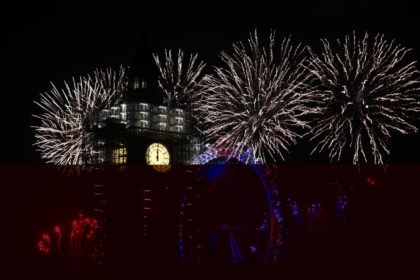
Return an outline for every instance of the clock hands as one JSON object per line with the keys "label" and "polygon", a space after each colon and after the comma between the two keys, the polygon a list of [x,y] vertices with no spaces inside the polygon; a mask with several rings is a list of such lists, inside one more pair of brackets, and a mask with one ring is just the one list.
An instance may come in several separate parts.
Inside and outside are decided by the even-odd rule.
{"label": "clock hands", "polygon": [[155,143],[150,145],[147,149],[146,154],[146,160],[147,164],[156,165],[164,165],[169,164],[169,155],[167,150],[166,147],[161,144],[160,144]]}

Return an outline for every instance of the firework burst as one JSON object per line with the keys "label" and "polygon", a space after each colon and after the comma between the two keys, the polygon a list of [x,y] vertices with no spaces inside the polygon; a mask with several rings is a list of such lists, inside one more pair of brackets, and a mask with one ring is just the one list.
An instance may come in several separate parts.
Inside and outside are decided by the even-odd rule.
{"label": "firework burst", "polygon": [[96,244],[97,235],[100,227],[97,220],[93,218],[83,216],[83,214],[79,214],[79,217],[72,222],[71,232],[69,232],[65,226],[63,230],[60,225],[55,226],[53,231],[49,233],[45,233],[41,235],[41,240],[37,243],[39,253],[45,256],[54,256],[63,258],[72,268],[76,270],[82,266],[92,264],[100,264],[102,255],[99,251],[99,249]]}
{"label": "firework burst", "polygon": [[125,77],[125,68],[121,67],[118,72],[110,69],[104,70],[99,69],[95,70],[93,77],[82,77],[78,80],[73,79],[72,85],[65,83],[65,89],[59,91],[52,83],[52,89],[49,93],[41,94],[41,98],[39,102],[35,102],[44,112],[39,116],[34,116],[41,120],[41,125],[35,127],[36,132],[35,136],[37,140],[35,144],[40,152],[42,158],[47,160],[48,163],[52,163],[58,165],[80,165],[89,163],[89,158],[92,141],[92,134],[88,129],[90,120],[97,112],[110,104],[117,99],[121,97],[127,85]]}
{"label": "firework burst", "polygon": [[177,58],[172,58],[172,50],[165,50],[165,55],[162,63],[158,55],[153,54],[154,59],[160,73],[158,84],[160,88],[164,93],[166,97],[164,102],[169,106],[175,106],[190,110],[195,103],[194,101],[195,93],[200,90],[202,78],[201,73],[205,66],[204,62],[198,60],[197,62],[198,54],[191,54],[188,59],[184,59],[184,51],[178,50]]}
{"label": "firework burst", "polygon": [[389,42],[385,40],[383,35],[379,34],[371,42],[367,33],[362,39],[358,39],[354,31],[352,36],[346,36],[344,41],[337,40],[337,49],[332,48],[328,40],[322,39],[323,49],[320,57],[309,49],[310,55],[308,67],[312,74],[316,93],[323,113],[314,119],[313,134],[311,140],[319,139],[313,151],[329,150],[329,156],[331,160],[340,160],[343,150],[352,149],[354,164],[360,163],[362,155],[364,162],[383,164],[383,153],[390,154],[387,144],[393,130],[405,134],[418,131],[416,127],[409,121],[409,117],[416,113],[420,112],[419,83],[418,73],[413,62],[405,64],[405,56],[410,50],[398,45],[393,41]]}
{"label": "firework burst", "polygon": [[235,153],[242,154],[247,148],[251,148],[255,156],[265,162],[266,154],[274,160],[278,155],[283,159],[283,152],[288,150],[288,145],[296,143],[296,139],[301,136],[296,129],[309,127],[303,116],[318,111],[317,106],[309,106],[313,103],[311,90],[303,83],[308,75],[303,65],[303,54],[304,48],[299,45],[295,48],[291,43],[290,37],[283,40],[278,52],[274,51],[275,41],[275,33],[271,31],[268,49],[261,47],[255,30],[248,40],[249,49],[241,42],[233,44],[233,55],[222,52],[220,56],[226,67],[215,67],[215,73],[204,77],[205,92],[201,94],[196,107],[201,118],[202,129],[209,142],[214,141],[216,145],[233,149]]}

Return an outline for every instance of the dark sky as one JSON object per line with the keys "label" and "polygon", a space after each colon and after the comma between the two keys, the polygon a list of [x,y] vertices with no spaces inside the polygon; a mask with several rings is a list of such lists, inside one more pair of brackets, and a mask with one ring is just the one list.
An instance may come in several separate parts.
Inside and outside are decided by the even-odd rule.
{"label": "dark sky", "polygon": [[[253,3],[231,4],[208,1],[198,3],[187,2],[172,4],[156,1],[146,4],[139,0],[134,4],[115,1],[111,4],[104,3],[52,3],[43,0],[40,4],[15,4],[2,11],[7,15],[2,19],[4,56],[2,65],[6,72],[1,115],[3,122],[1,142],[1,164],[43,163],[32,145],[35,141],[32,126],[37,124],[37,120],[30,116],[38,111],[33,101],[39,99],[39,94],[49,90],[51,81],[61,88],[63,81],[92,72],[97,67],[129,65],[140,42],[140,34],[145,22],[152,50],[160,51],[166,48],[181,48],[189,52],[197,52],[208,65],[217,65],[219,61],[217,55],[222,50],[230,51],[232,42],[246,39],[249,32],[256,28],[264,35],[273,27],[279,36],[292,34],[295,40],[313,46],[319,46],[319,38],[325,37],[332,40],[354,30],[361,32],[367,31],[371,33],[382,32],[389,38],[395,38],[401,44],[414,49],[408,57],[412,60],[420,60],[420,22],[414,1],[374,2],[313,1],[309,4],[302,1],[257,1]],[[419,134],[413,136],[395,137],[391,144],[392,162],[419,163]],[[309,146],[305,143],[294,149],[287,160],[291,162],[305,162],[308,157],[307,152]]]}
{"label": "dark sky", "polygon": [[[129,65],[140,42],[140,34],[145,22],[151,49],[161,51],[165,48],[181,48],[189,52],[195,52],[210,65],[219,65],[218,53],[222,50],[230,51],[232,42],[247,39],[249,32],[256,28],[265,36],[271,28],[276,30],[279,37],[292,34],[295,40],[315,47],[319,45],[319,39],[324,37],[333,40],[355,30],[360,33],[367,31],[371,33],[382,32],[390,39],[394,38],[401,44],[414,49],[408,58],[420,61],[420,16],[414,1],[391,1],[364,2],[334,0],[328,1],[313,1],[309,4],[298,0],[254,1],[254,4],[232,4],[209,1],[169,4],[156,0],[144,5],[145,0],[138,0],[136,5],[121,1],[101,1],[94,4],[90,2],[62,1],[58,3],[39,1],[29,4],[16,1],[10,6],[2,8],[1,36],[3,79],[2,99],[0,114],[2,122],[0,142],[0,164],[35,164],[44,163],[32,145],[35,141],[32,125],[38,125],[37,120],[31,115],[39,112],[33,101],[39,99],[39,94],[50,90],[52,82],[60,88],[65,80],[90,73],[98,67]],[[65,217],[74,215],[73,210],[83,203],[70,181],[56,189],[54,177],[38,172],[38,168],[14,169],[21,173],[12,173],[10,168],[3,166],[4,183],[16,181],[7,188],[1,204],[8,211],[0,211],[7,214],[6,225],[0,231],[8,230],[12,241],[6,244],[16,260],[25,259],[28,264],[32,262],[31,255],[26,255],[40,232],[58,220],[63,223]],[[408,136],[395,136],[390,144],[392,155],[390,161],[396,163],[420,163],[420,134]],[[308,152],[312,146],[304,142],[300,146],[294,147],[286,162],[297,163],[324,161],[326,157],[310,157]],[[393,185],[400,189],[399,196],[410,199],[407,203],[403,199],[392,207],[402,206],[398,213],[406,215],[404,207],[416,205],[414,200],[419,195],[411,195],[414,184],[401,183],[396,179]],[[413,169],[402,167],[411,177],[401,177],[408,182],[416,176],[415,165]],[[310,181],[312,177],[300,169],[297,176],[305,174],[302,178]],[[403,219],[405,227],[412,224],[411,215]],[[387,251],[389,245],[400,248],[400,243],[391,241],[384,247]],[[399,240],[412,240],[403,235],[409,230],[403,230]],[[25,240],[17,248],[13,248],[19,239]],[[374,219],[365,218],[369,223]],[[366,242],[374,239],[374,235]]]}

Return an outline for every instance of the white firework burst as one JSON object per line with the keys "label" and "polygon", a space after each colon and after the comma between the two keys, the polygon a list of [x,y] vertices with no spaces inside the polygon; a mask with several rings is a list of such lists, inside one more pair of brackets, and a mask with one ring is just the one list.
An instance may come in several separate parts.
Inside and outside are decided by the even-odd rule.
{"label": "white firework burst", "polygon": [[172,50],[165,50],[165,55],[162,63],[157,54],[153,54],[154,59],[160,73],[158,84],[160,88],[164,93],[166,97],[164,102],[169,106],[175,106],[190,110],[194,104],[194,98],[200,89],[202,80],[202,76],[201,74],[205,66],[204,61],[197,61],[198,54],[191,54],[188,59],[184,59],[184,51],[179,50],[176,58],[172,58]]}
{"label": "white firework burst", "polygon": [[309,128],[304,116],[318,111],[317,106],[313,106],[312,92],[305,82],[308,76],[303,64],[304,58],[302,54],[305,48],[300,46],[294,47],[291,43],[290,37],[282,40],[279,51],[275,51],[275,32],[271,31],[268,49],[261,47],[256,30],[248,40],[248,46],[241,42],[233,44],[233,55],[222,52],[220,56],[226,67],[215,67],[215,73],[204,77],[205,90],[198,98],[196,108],[207,142],[215,142],[216,146],[231,148],[239,154],[252,147],[253,155],[266,163],[266,155],[275,161],[279,156],[284,160],[283,152],[288,150],[288,146],[296,143],[297,138],[301,136],[298,130]]}
{"label": "white firework burst", "polygon": [[352,149],[354,165],[361,162],[360,154],[364,161],[383,165],[383,153],[390,154],[387,144],[393,130],[405,134],[419,130],[409,121],[414,114],[420,112],[419,73],[415,67],[415,62],[406,63],[405,57],[410,50],[399,45],[393,40],[389,42],[385,40],[383,34],[377,34],[372,42],[366,32],[363,39],[358,39],[354,31],[352,36],[345,36],[344,41],[337,40],[337,48],[333,48],[326,39],[321,40],[323,45],[323,50],[320,56],[310,50],[310,57],[308,67],[313,76],[314,88],[322,109],[321,115],[314,119],[313,135],[311,140],[317,139],[317,144],[312,152],[328,150],[330,160],[340,160],[345,149]]}
{"label": "white firework burst", "polygon": [[89,123],[91,119],[98,111],[111,104],[112,102],[121,97],[127,86],[125,71],[125,67],[120,67],[119,71],[115,71],[109,68],[105,70],[98,69],[94,71],[93,77],[88,76],[79,78],[79,80],[73,79],[71,86],[65,82],[65,88],[61,90],[57,89],[53,84],[50,92],[42,94],[39,102],[35,102],[44,112],[40,115],[35,117],[39,118],[41,122],[40,126],[34,127],[36,131],[35,136],[37,140],[35,144],[43,159],[46,159],[48,163],[52,163],[56,165],[80,165],[90,163],[89,158],[92,141],[92,134],[89,130]]}

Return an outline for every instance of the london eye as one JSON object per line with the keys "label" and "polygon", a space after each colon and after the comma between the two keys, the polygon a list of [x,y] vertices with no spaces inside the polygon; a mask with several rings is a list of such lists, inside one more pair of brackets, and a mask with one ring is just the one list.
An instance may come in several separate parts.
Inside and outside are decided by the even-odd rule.
{"label": "london eye", "polygon": [[191,172],[191,179],[187,184],[180,206],[179,239],[180,261],[185,262],[222,263],[271,263],[280,261],[282,255],[288,244],[286,231],[281,213],[280,203],[277,186],[271,178],[269,168],[261,164],[252,156],[252,151],[237,155],[232,154],[230,149],[209,148],[206,152],[197,157],[195,163],[202,164]]}

